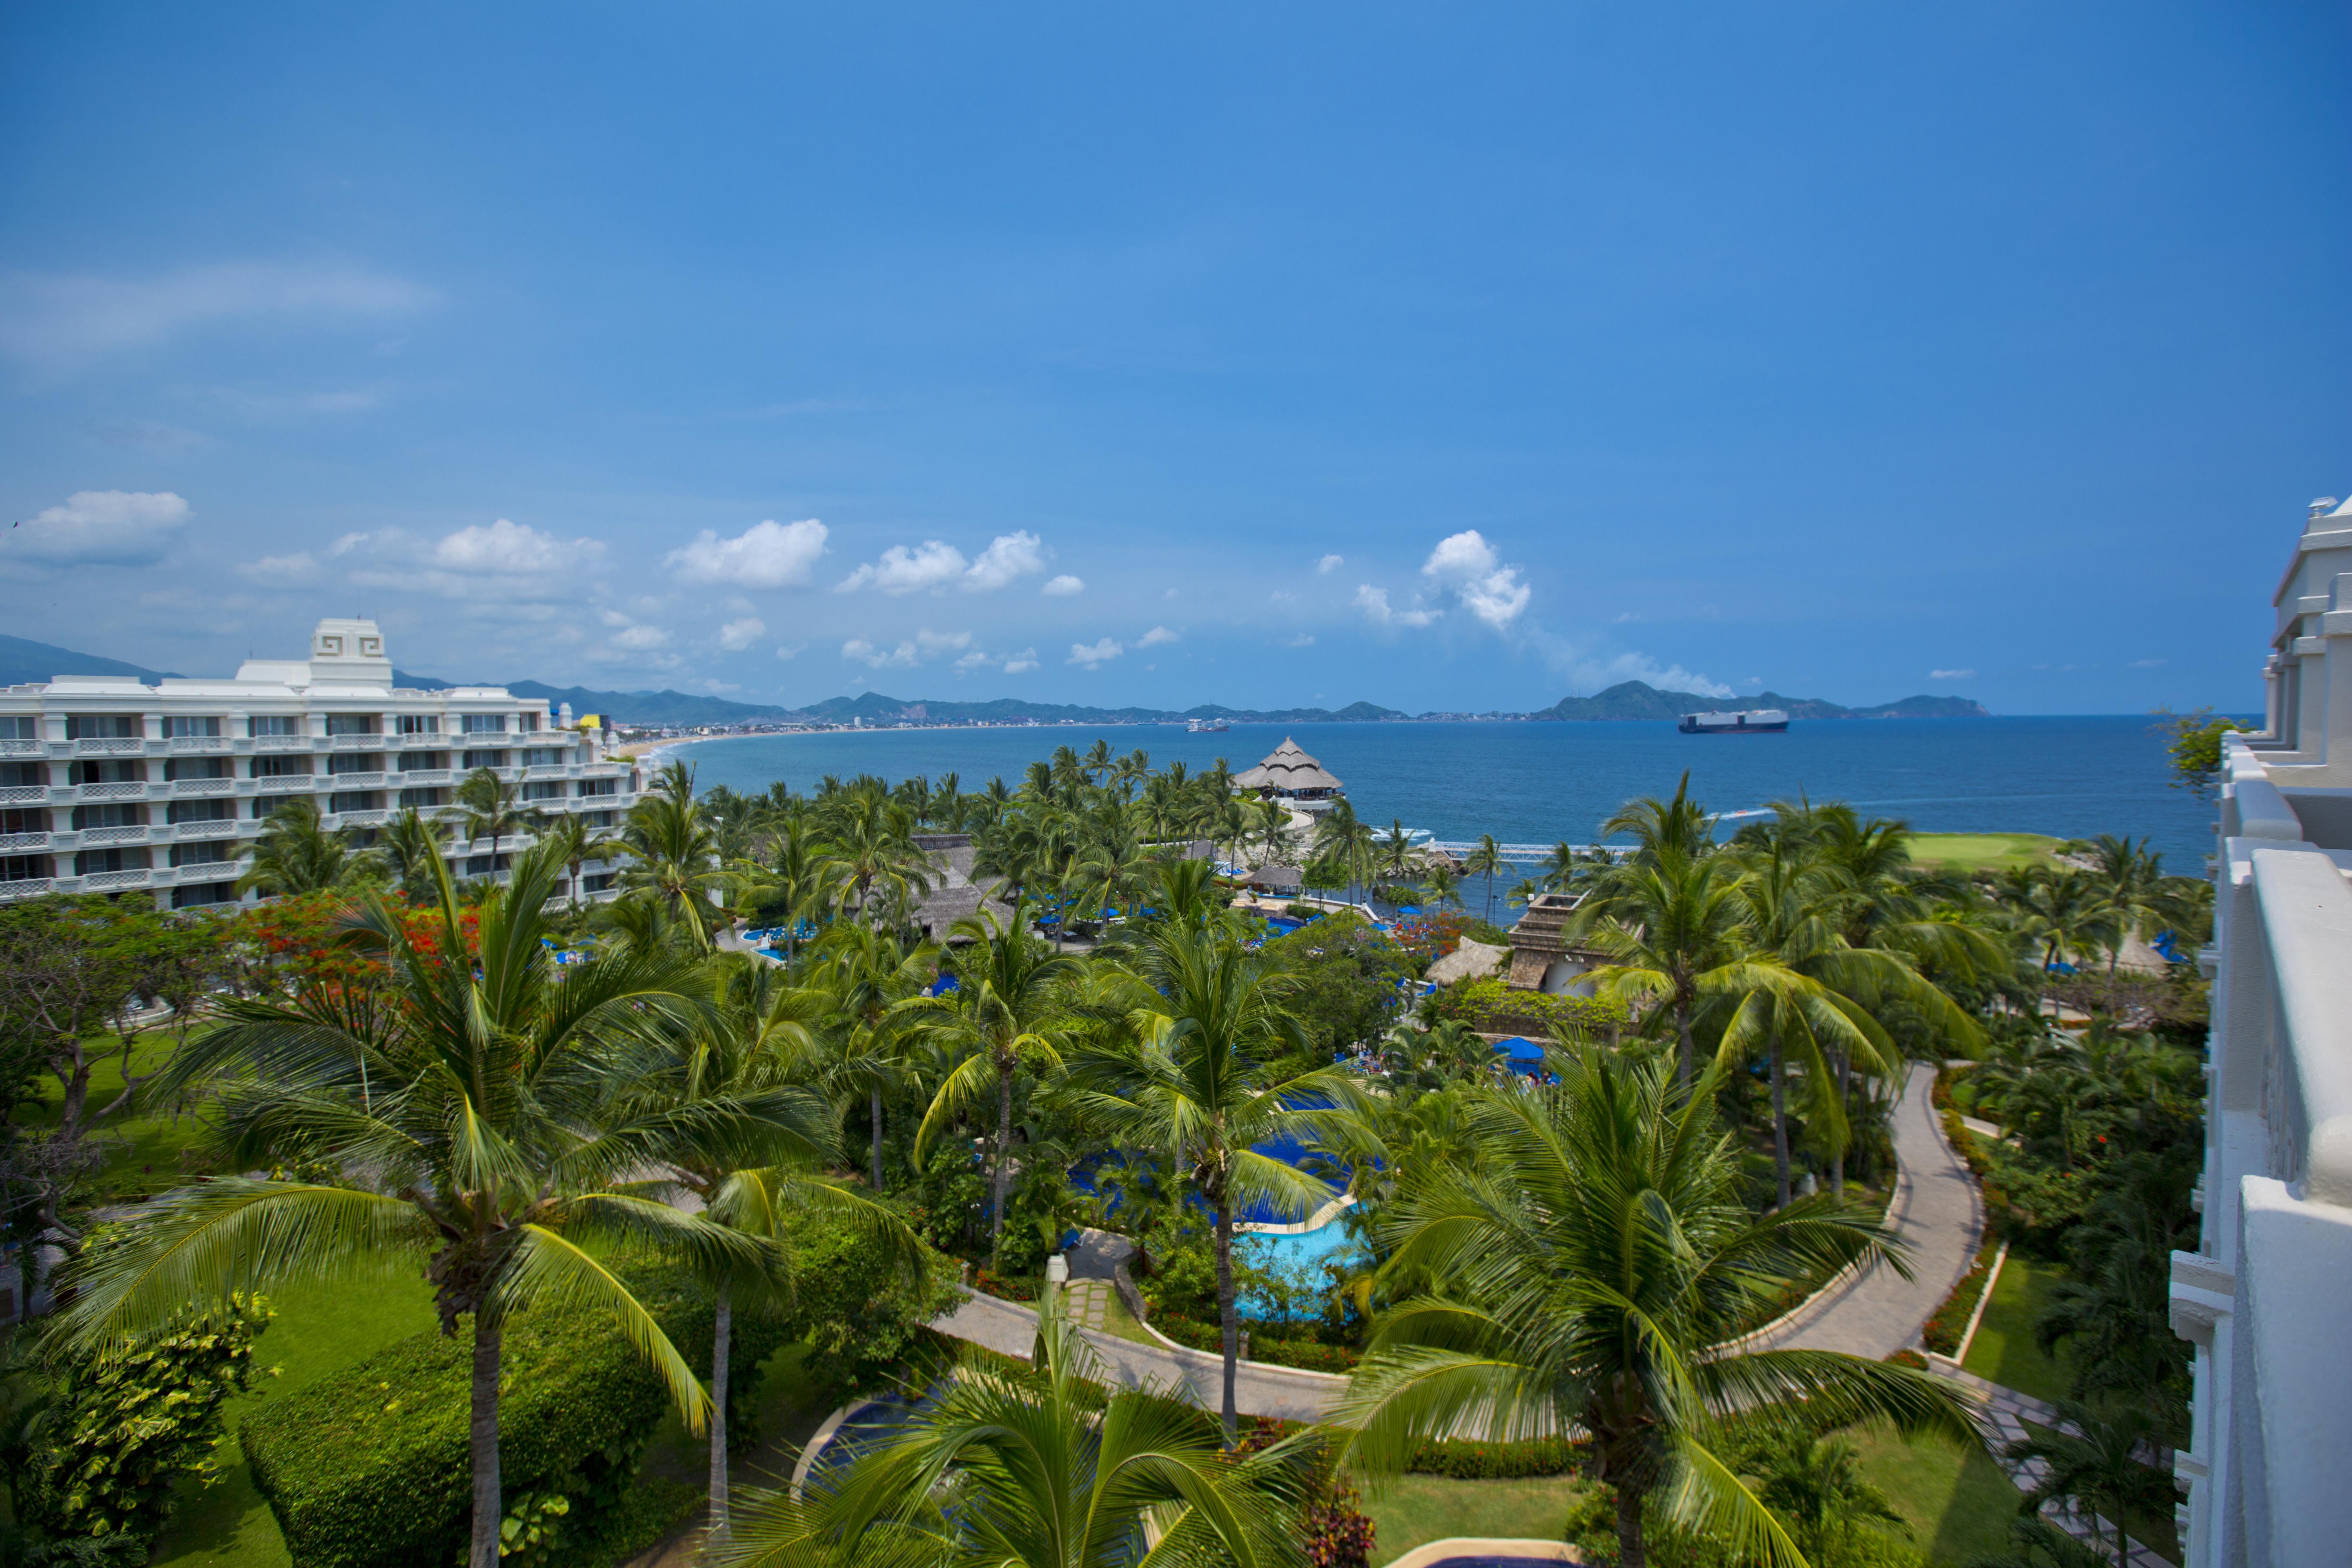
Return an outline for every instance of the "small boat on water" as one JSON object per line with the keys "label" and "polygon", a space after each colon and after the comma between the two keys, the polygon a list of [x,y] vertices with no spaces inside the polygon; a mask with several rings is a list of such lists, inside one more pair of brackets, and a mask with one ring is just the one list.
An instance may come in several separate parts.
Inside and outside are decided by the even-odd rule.
{"label": "small boat on water", "polygon": [[1785,710],[1769,710],[1695,712],[1682,715],[1678,726],[1679,732],[1688,734],[1747,734],[1784,732],[1790,721]]}

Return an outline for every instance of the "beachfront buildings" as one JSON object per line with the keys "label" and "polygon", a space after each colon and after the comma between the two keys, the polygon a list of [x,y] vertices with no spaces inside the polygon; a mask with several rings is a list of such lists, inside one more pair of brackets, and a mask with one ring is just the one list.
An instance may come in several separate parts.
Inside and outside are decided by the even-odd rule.
{"label": "beachfront buildings", "polygon": [[[124,677],[68,676],[0,689],[0,902],[50,892],[150,892],[163,907],[184,908],[236,901],[236,883],[269,815],[289,799],[314,800],[328,827],[376,828],[404,806],[447,816],[456,785],[477,768],[519,784],[523,805],[549,816],[580,815],[597,826],[616,827],[640,785],[633,763],[604,754],[601,731],[572,728],[569,710],[490,687],[398,689],[382,633],[373,620],[330,618],[318,623],[306,660],[248,659],[233,679],[165,679],[152,687]],[[495,876],[529,837],[508,835],[500,844],[450,842],[444,850],[457,876]],[[582,868],[583,896],[609,889],[615,866],[598,860]]]}
{"label": "beachfront buildings", "polygon": [[2198,1249],[2173,1253],[2169,1310],[2174,1330],[2195,1345],[2192,1438],[2175,1461],[2189,1495],[2182,1510],[2186,1568],[2340,1563],[2352,1554],[2352,505],[2315,502],[2274,599],[2277,616],[2263,731],[2224,741],[2215,944],[2201,956],[2212,982],[2206,1159]]}

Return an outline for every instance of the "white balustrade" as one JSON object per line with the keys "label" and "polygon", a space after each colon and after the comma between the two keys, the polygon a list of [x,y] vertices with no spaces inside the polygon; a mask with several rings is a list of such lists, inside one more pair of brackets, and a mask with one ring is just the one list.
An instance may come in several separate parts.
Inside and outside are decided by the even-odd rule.
{"label": "white balustrade", "polygon": [[99,737],[79,739],[73,742],[74,753],[79,755],[100,755],[144,754],[145,739],[138,737]]}
{"label": "white balustrade", "polygon": [[387,776],[383,771],[359,773],[334,773],[325,775],[328,788],[334,789],[380,788],[385,785]]}
{"label": "white balustrade", "polygon": [[173,837],[180,840],[217,838],[235,837],[239,825],[236,819],[218,819],[203,821],[184,822],[172,826],[171,833]]}
{"label": "white balustrade", "polygon": [[77,787],[76,795],[80,801],[137,800],[145,799],[148,785],[142,781],[119,781],[107,783],[85,784]]}
{"label": "white balustrade", "polygon": [[225,778],[180,779],[172,782],[170,791],[173,796],[182,797],[232,795],[236,792],[238,780]]}
{"label": "white balustrade", "polygon": [[4,835],[0,835],[0,852],[20,852],[42,849],[49,846],[52,835],[47,832],[29,832]]}
{"label": "white balustrade", "polygon": [[383,809],[369,809],[330,815],[322,817],[322,823],[329,828],[373,826],[383,824],[392,813]]}
{"label": "white balustrade", "polygon": [[404,786],[444,785],[453,782],[453,771],[446,769],[411,769],[391,774],[393,780]]}
{"label": "white balustrade", "polygon": [[100,891],[149,885],[152,873],[150,869],[140,868],[88,874],[81,879],[86,890]]}
{"label": "white balustrade", "polygon": [[80,830],[80,843],[85,846],[138,843],[146,841],[150,830],[146,825],[127,825]]}
{"label": "white balustrade", "polygon": [[233,745],[232,738],[225,736],[176,736],[169,738],[168,750],[174,754],[215,753],[230,752]]}
{"label": "white balustrade", "polygon": [[57,881],[52,877],[0,881],[0,900],[9,900],[43,895],[57,889]]}
{"label": "white balustrade", "polygon": [[20,738],[0,739],[0,755],[14,756],[39,756],[45,753],[46,749],[45,742],[38,739]]}
{"label": "white balustrade", "polygon": [[341,734],[329,737],[329,746],[337,751],[352,751],[370,749],[383,749],[386,743],[386,738],[380,734]]}
{"label": "white balustrade", "polygon": [[40,804],[46,802],[49,793],[47,786],[38,784],[0,786],[0,804]]}

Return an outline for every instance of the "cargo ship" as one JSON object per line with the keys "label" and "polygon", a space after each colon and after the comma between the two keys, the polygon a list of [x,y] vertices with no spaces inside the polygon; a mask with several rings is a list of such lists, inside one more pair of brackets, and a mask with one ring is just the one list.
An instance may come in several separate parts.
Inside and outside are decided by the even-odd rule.
{"label": "cargo ship", "polygon": [[1790,721],[1785,710],[1774,710],[1695,712],[1682,715],[1678,726],[1678,731],[1688,734],[1744,734],[1785,732]]}

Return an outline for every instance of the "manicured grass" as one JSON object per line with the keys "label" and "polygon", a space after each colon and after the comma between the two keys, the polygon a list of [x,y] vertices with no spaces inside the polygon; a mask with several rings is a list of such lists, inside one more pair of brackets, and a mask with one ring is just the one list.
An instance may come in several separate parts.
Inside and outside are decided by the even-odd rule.
{"label": "manicured grass", "polygon": [[2004,1551],[2022,1496],[1984,1450],[1928,1438],[1910,1443],[1884,1426],[1852,1431],[1865,1476],[1912,1527],[1911,1543],[1921,1551],[1932,1568],[1957,1568]]}
{"label": "manicured grass", "polygon": [[[181,1151],[203,1140],[207,1131],[194,1117],[164,1115],[131,1117],[120,1113],[99,1122],[84,1122],[90,1142],[102,1152],[102,1163],[92,1180],[100,1201],[118,1201],[150,1195],[183,1183]],[[123,1089],[123,1066],[117,1036],[91,1037],[89,1053],[115,1052],[93,1065],[85,1118],[107,1107]],[[142,1078],[162,1067],[176,1043],[169,1033],[157,1031],[140,1036],[133,1046],[131,1071]],[[25,1125],[54,1127],[62,1116],[62,1091],[53,1076],[43,1075],[36,1101],[20,1113]]]}
{"label": "manicured grass", "polygon": [[1965,1370],[2021,1393],[2053,1403],[2068,1397],[2074,1371],[2064,1360],[2044,1353],[2034,1342],[2033,1328],[2063,1269],[2057,1266],[2023,1258],[2012,1251],[1996,1282],[1965,1363]]}
{"label": "manicured grass", "polygon": [[1573,1477],[1503,1480],[1461,1480],[1425,1475],[1407,1475],[1390,1481],[1377,1499],[1367,1499],[1360,1504],[1376,1527],[1372,1562],[1385,1563],[1417,1545],[1454,1536],[1559,1541],[1563,1538],[1570,1511],[1586,1485]]}
{"label": "manicured grass", "polygon": [[256,1392],[234,1401],[227,1415],[232,1435],[218,1451],[222,1476],[208,1489],[187,1487],[157,1544],[152,1563],[180,1568],[283,1568],[290,1560],[273,1517],[255,1489],[234,1433],[245,1414],[363,1359],[395,1341],[436,1328],[431,1292],[420,1277],[408,1276],[329,1286],[303,1286],[269,1296],[278,1314],[256,1345],[258,1363],[281,1369],[278,1377],[258,1379]]}
{"label": "manicured grass", "polygon": [[2061,840],[2049,836],[2023,833],[1992,833],[1989,834],[1914,834],[1909,841],[1913,858],[1917,863],[1958,871],[1997,870],[2044,863]]}

